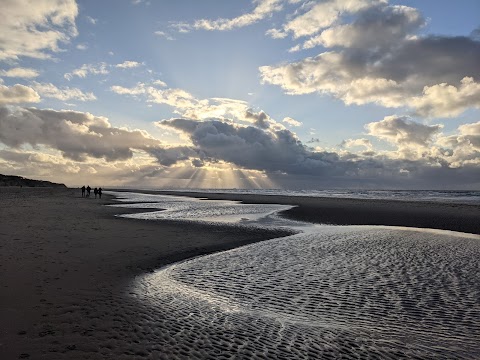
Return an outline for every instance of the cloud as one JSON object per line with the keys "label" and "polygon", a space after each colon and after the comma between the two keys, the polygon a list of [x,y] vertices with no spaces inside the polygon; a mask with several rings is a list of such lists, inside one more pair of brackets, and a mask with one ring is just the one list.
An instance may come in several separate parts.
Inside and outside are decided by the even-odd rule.
{"label": "cloud", "polygon": [[480,108],[480,83],[476,83],[472,77],[464,77],[461,81],[458,87],[443,83],[425,87],[421,96],[415,97],[411,100],[411,107],[416,109],[417,114],[426,117],[455,117],[459,115],[468,108]]}
{"label": "cloud", "polygon": [[386,116],[383,120],[366,124],[365,127],[368,131],[368,134],[388,141],[392,143],[400,145],[405,144],[412,144],[422,146],[427,146],[432,141],[432,137],[440,132],[443,127],[442,125],[425,125],[414,122],[409,117],[395,116]]}
{"label": "cloud", "polygon": [[456,116],[470,107],[478,107],[479,84],[474,80],[478,73],[476,61],[480,56],[480,43],[464,37],[451,38],[427,37],[420,39],[406,40],[394,49],[379,53],[369,53],[364,49],[345,49],[341,51],[329,51],[294,63],[260,67],[261,81],[282,87],[288,94],[297,95],[313,93],[330,94],[342,100],[347,104],[363,105],[369,103],[376,103],[383,106],[395,108],[406,106],[413,109],[418,115],[443,117]]}
{"label": "cloud", "polygon": [[112,127],[107,119],[103,117],[98,117],[88,113],[65,110],[60,111],[17,107],[0,107],[0,141],[9,147],[18,148],[26,143],[32,146],[43,145],[60,151],[64,157],[77,161],[86,161],[88,157],[103,158],[108,161],[126,160],[132,158],[134,149],[141,150],[148,152],[162,145],[159,141],[149,136],[147,132],[140,130],[134,130]]}
{"label": "cloud", "polygon": [[40,73],[36,70],[31,68],[25,68],[15,67],[17,68],[13,68],[6,70],[0,70],[0,76],[8,77],[23,78],[33,78],[37,77]]}
{"label": "cloud", "polygon": [[40,96],[36,91],[29,87],[23,85],[17,84],[10,87],[0,84],[0,105],[10,104],[25,103],[36,103],[40,101]]}
{"label": "cloud", "polygon": [[[284,126],[271,119],[265,112],[261,111],[257,113],[250,108],[247,102],[240,100],[225,98],[197,99],[191,94],[181,89],[170,88],[160,89],[148,84],[139,82],[134,87],[126,87],[115,85],[110,87],[110,90],[120,95],[130,96],[138,99],[144,98],[147,103],[165,104],[175,108],[175,113],[180,114],[186,118],[197,120],[202,120],[212,118],[221,119],[227,121],[231,120],[255,124],[255,126],[266,129],[270,127],[277,129],[284,129]],[[152,83],[157,86],[166,87],[165,83],[157,80]]]}
{"label": "cloud", "polygon": [[142,64],[138,62],[134,61],[124,61],[123,63],[115,65],[116,68],[124,68],[122,69],[129,68],[133,68],[141,66]]}
{"label": "cloud", "polygon": [[168,40],[171,41],[175,40],[172,36],[163,31],[155,31],[154,33],[156,36],[163,37]]}
{"label": "cloud", "polygon": [[60,43],[66,43],[73,37],[77,36],[77,31],[75,23],[75,19],[78,14],[78,8],[75,0],[37,0],[33,2],[26,0],[2,0],[2,20],[0,23],[0,60],[17,59],[22,56],[42,59],[51,58],[50,52],[56,52],[60,51]]}
{"label": "cloud", "polygon": [[456,134],[448,136],[442,136],[438,138],[437,143],[439,147],[438,152],[440,152],[449,163],[451,167],[455,167],[458,168],[471,165],[472,166],[480,166],[480,122],[460,125]]}
{"label": "cloud", "polygon": [[[142,98],[149,103],[164,104],[175,108],[175,112],[182,114],[182,116],[192,119],[199,120],[210,118],[217,118],[228,119],[226,118],[240,119],[247,122],[252,122],[252,119],[246,116],[249,107],[247,102],[239,100],[225,98],[197,99],[191,94],[182,89],[170,88],[164,88],[167,84],[162,81],[156,80],[151,85],[144,83],[138,83],[132,87],[125,87],[116,85],[111,86],[110,90],[120,95],[131,96],[135,98]],[[162,89],[157,88],[162,86]]]}
{"label": "cloud", "polygon": [[409,35],[425,25],[425,20],[416,9],[404,6],[382,6],[367,8],[358,15],[357,19],[350,24],[345,24],[331,27],[323,31],[319,34],[305,41],[301,48],[306,49],[313,48],[320,45],[329,48],[338,46],[352,48],[381,48],[390,47],[392,43],[405,40]]}
{"label": "cloud", "polygon": [[98,19],[96,19],[90,16],[87,16],[85,17],[88,22],[93,25],[96,25],[98,21]]}
{"label": "cloud", "polygon": [[[367,150],[358,155],[348,152],[314,151],[303,145],[290,130],[274,130],[216,120],[198,121],[180,118],[156,122],[159,127],[170,127],[183,132],[190,139],[192,146],[187,148],[176,157],[170,152],[169,162],[181,161],[189,157],[198,165],[214,162],[226,162],[242,168],[256,170],[264,172],[277,183],[282,183],[286,186],[303,187],[354,187],[377,186],[398,188],[441,187],[446,186],[473,187],[478,186],[480,171],[473,161],[479,160],[471,160],[475,155],[469,154],[469,160],[461,162],[457,168],[450,162],[455,159],[446,157],[437,146],[431,150],[424,148],[425,154],[409,158],[401,155],[409,155],[405,152],[382,152],[376,153],[368,139],[348,140],[344,142],[345,147],[362,146]],[[384,130],[377,128],[377,135],[384,136],[401,145],[428,142],[437,131],[436,127],[417,128],[405,118],[397,123],[397,130]],[[462,130],[467,133],[477,133],[477,125]],[[419,129],[424,135],[417,137],[411,133],[412,129]],[[396,122],[388,119],[382,124]],[[443,150],[447,154],[451,154],[453,150]],[[407,135],[398,135],[406,129]]]}
{"label": "cloud", "polygon": [[164,82],[160,80],[155,80],[151,83],[157,86],[163,87],[167,87],[167,84]]}
{"label": "cloud", "polygon": [[33,82],[31,87],[35,90],[41,95],[48,98],[53,98],[64,101],[72,100],[83,101],[89,101],[96,100],[96,96],[92,92],[86,93],[77,88],[73,88],[65,87],[60,89],[51,83],[45,83]]}
{"label": "cloud", "polygon": [[282,39],[287,37],[287,34],[284,32],[280,30],[276,29],[270,29],[266,31],[266,35],[269,36],[274,39]]}
{"label": "cloud", "polygon": [[65,79],[70,80],[75,76],[79,77],[80,78],[84,78],[89,74],[97,75],[100,74],[104,75],[109,73],[109,65],[104,62],[100,62],[102,63],[94,64],[83,64],[81,67],[74,70],[70,73],[65,73],[64,76]]}
{"label": "cloud", "polygon": [[5,150],[0,150],[0,165],[2,172],[10,174],[16,174],[30,178],[54,181],[57,182],[63,182],[70,186],[78,186],[90,184],[92,186],[117,186],[129,184],[136,185],[147,177],[153,174],[157,175],[154,180],[162,179],[167,174],[162,173],[162,169],[152,157],[135,152],[132,158],[127,160],[121,161],[109,162],[102,159],[92,158],[82,162],[78,162],[64,157],[57,151],[49,150],[49,154],[36,151],[28,151],[17,149]]}
{"label": "cloud", "polygon": [[276,122],[272,119],[263,111],[258,112],[254,112],[249,109],[245,112],[246,113],[244,117],[246,121],[253,123],[256,127],[263,129],[269,129],[271,126],[276,124]]}
{"label": "cloud", "polygon": [[88,45],[84,44],[79,44],[75,47],[79,50],[82,50],[83,51],[88,49]]}
{"label": "cloud", "polygon": [[293,133],[287,130],[267,131],[258,127],[241,125],[214,120],[198,122],[194,120],[177,118],[177,119],[165,120],[157,123],[158,126],[167,126],[183,132],[188,135],[197,152],[205,158],[225,161],[245,168],[273,172],[279,171],[293,174],[312,173],[321,174],[327,172],[334,172],[338,161],[338,155],[331,153],[314,153],[307,150]]}
{"label": "cloud", "polygon": [[232,30],[236,28],[240,28],[251,25],[269,16],[273,13],[281,10],[283,0],[254,0],[255,7],[251,12],[243,14],[237,17],[229,19],[222,18],[214,20],[203,19],[197,20],[192,24],[180,23],[171,24],[173,28],[177,28],[181,32],[187,32],[191,30],[225,31]]}
{"label": "cloud", "polygon": [[307,12],[295,17],[284,25],[283,29],[285,33],[292,33],[294,38],[302,37],[316,34],[323,29],[328,27],[335,23],[339,18],[341,14],[350,13],[354,13],[386,1],[378,0],[329,0],[327,1],[323,1],[311,7]]}
{"label": "cloud", "polygon": [[478,62],[480,55],[480,42],[475,37],[418,35],[419,31],[426,21],[417,10],[409,7],[389,5],[384,1],[334,0],[319,3],[303,14],[293,18],[284,28],[285,32],[293,34],[294,38],[309,37],[302,45],[298,44],[292,50],[298,50],[320,46],[329,49],[313,57],[308,57],[295,62],[259,68],[263,83],[281,86],[287,94],[296,95],[313,93],[330,94],[346,103],[360,105],[372,103],[391,108],[408,107],[416,116],[431,117],[456,117],[468,108],[478,108],[480,92]]}
{"label": "cloud", "polygon": [[361,138],[359,139],[351,139],[343,140],[340,146],[345,148],[349,148],[362,147],[366,150],[369,151],[373,150],[373,146],[369,139]]}
{"label": "cloud", "polygon": [[[438,133],[440,127],[413,123],[409,118],[389,117],[368,126],[372,135],[390,141],[402,149],[419,148],[422,143],[423,153],[410,156],[405,150],[394,152],[374,152],[368,139],[346,140],[343,144],[345,148],[361,146],[368,150],[358,154],[347,152],[315,151],[303,144],[291,131],[270,126],[266,129],[257,126],[237,124],[231,121],[210,119],[201,121],[182,118],[158,121],[157,126],[182,132],[189,140],[189,145],[166,146],[143,130],[132,130],[110,126],[108,119],[87,113],[64,110],[60,111],[6,106],[0,108],[0,141],[11,149],[0,150],[0,166],[19,171],[36,171],[27,162],[31,161],[44,171],[55,169],[62,173],[101,173],[102,178],[119,185],[128,181],[140,183],[145,175],[151,182],[158,176],[164,176],[166,168],[185,167],[196,168],[210,166],[214,164],[229,164],[235,168],[258,171],[286,186],[297,184],[313,186],[372,186],[416,188],[428,185],[430,188],[448,185],[476,187],[478,183],[480,156],[480,123],[461,125],[456,135],[444,136]],[[23,150],[22,145],[49,149],[43,160]],[[270,117],[260,111],[252,114],[264,120]],[[61,157],[50,156],[56,150]]]}
{"label": "cloud", "polygon": [[135,96],[142,95],[145,97],[147,102],[161,104],[166,104],[176,108],[192,108],[199,102],[192,95],[185,91],[180,89],[161,89],[142,83],[137,83],[136,86],[129,88],[115,85],[110,87],[110,90],[118,94],[123,95]]}
{"label": "cloud", "polygon": [[296,120],[290,117],[285,117],[282,122],[284,122],[292,126],[298,127],[303,125],[303,123]]}

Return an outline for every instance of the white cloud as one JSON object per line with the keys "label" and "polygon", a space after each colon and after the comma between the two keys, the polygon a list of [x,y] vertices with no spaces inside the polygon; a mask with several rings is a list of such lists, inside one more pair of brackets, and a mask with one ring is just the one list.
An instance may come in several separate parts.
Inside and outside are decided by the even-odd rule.
{"label": "white cloud", "polygon": [[86,20],[91,24],[94,25],[96,25],[98,21],[98,19],[96,19],[90,16],[86,16]]}
{"label": "white cloud", "polygon": [[470,165],[480,166],[480,122],[460,125],[457,130],[457,134],[439,137],[436,144],[440,147],[439,151],[451,167],[457,168]]}
{"label": "white cloud", "polygon": [[281,10],[283,0],[254,0],[255,7],[251,12],[243,14],[237,17],[229,19],[222,18],[214,20],[210,20],[206,19],[196,20],[193,24],[179,23],[172,24],[172,27],[175,28],[181,32],[187,32],[194,29],[196,30],[221,31],[226,31],[251,25],[269,16],[273,13]]}
{"label": "white cloud", "polygon": [[17,59],[22,56],[43,59],[52,57],[50,52],[56,52],[60,51],[60,43],[65,43],[78,34],[75,23],[75,19],[78,14],[78,8],[75,0],[37,0],[33,1],[25,0],[2,0],[1,8],[2,20],[0,23],[0,60],[13,59]]}
{"label": "white cloud", "polygon": [[309,49],[321,45],[328,48],[338,46],[353,48],[375,47],[380,48],[388,47],[394,42],[402,41],[415,31],[425,24],[425,21],[417,9],[404,6],[379,6],[370,8],[361,13],[358,19],[352,23],[334,26],[330,27],[319,34],[305,41],[302,47],[304,49]]}
{"label": "white cloud", "polygon": [[318,3],[306,12],[294,18],[284,25],[284,31],[292,33],[295,38],[306,36],[313,35],[335,23],[341,14],[346,13],[354,13],[359,11],[386,1],[380,0],[330,0]]}
{"label": "white cloud", "polygon": [[83,51],[88,49],[88,45],[84,44],[79,44],[75,47],[79,50],[82,50]]}
{"label": "white cloud", "polygon": [[104,75],[109,73],[109,68],[108,70],[109,65],[104,62],[100,62],[102,63],[94,64],[84,64],[79,68],[74,70],[70,73],[65,73],[64,76],[65,79],[70,80],[75,76],[79,77],[80,78],[84,78],[89,74],[97,75],[100,74]]}
{"label": "white cloud", "polygon": [[154,34],[160,37],[162,37],[170,41],[176,40],[172,37],[172,36],[167,33],[163,31],[155,31]]}
{"label": "white cloud", "polygon": [[422,95],[411,99],[410,106],[414,108],[419,115],[427,117],[454,117],[459,115],[468,108],[480,108],[480,83],[475,82],[472,77],[464,77],[458,87],[443,83],[431,86],[425,86]]}
{"label": "white cloud", "polygon": [[134,61],[124,61],[123,63],[115,65],[116,68],[133,68],[141,66],[142,64],[138,62]]}
{"label": "white cloud", "polygon": [[60,89],[51,83],[43,83],[33,82],[32,86],[38,93],[44,97],[58,99],[64,101],[72,100],[83,101],[89,101],[96,100],[95,96],[92,92],[86,93],[82,92],[79,88],[73,88],[65,87]]}
{"label": "white cloud", "polygon": [[290,117],[285,117],[282,122],[284,122],[292,126],[298,127],[303,125],[303,123],[296,120]]}
{"label": "white cloud", "polygon": [[141,94],[145,94],[145,84],[141,83],[138,83],[137,86],[131,88],[127,88],[122,86],[119,86],[115,85],[110,87],[110,90],[118,94],[123,95],[132,95],[132,96]]}
{"label": "white cloud", "polygon": [[[165,104],[174,107],[176,112],[187,118],[199,120],[211,118],[224,119],[230,118],[249,123],[254,122],[253,118],[258,115],[248,111],[249,107],[246,101],[225,98],[197,99],[191,94],[181,89],[169,88],[163,90],[145,83],[138,83],[132,87],[126,87],[115,85],[110,87],[110,90],[120,95],[126,95],[136,98],[143,97],[147,103]],[[167,86],[163,81],[156,80],[152,84],[163,88]],[[273,121],[269,118],[268,122]],[[252,115],[249,118],[248,114]]]}
{"label": "white cloud", "polygon": [[167,84],[164,82],[160,80],[156,80],[152,82],[155,85],[162,87],[167,87]]}
{"label": "white cloud", "polygon": [[37,77],[40,73],[36,70],[31,68],[24,68],[16,67],[18,68],[13,68],[6,70],[0,70],[0,76],[8,77],[25,78],[33,78]]}
{"label": "white cloud", "polygon": [[284,32],[284,31],[277,29],[271,29],[267,31],[266,34],[274,39],[282,39],[286,37],[287,37],[287,33]]}
{"label": "white cloud", "polygon": [[0,84],[0,105],[8,104],[27,103],[36,103],[40,101],[40,96],[36,91],[29,87],[23,85],[17,84],[10,87]]}
{"label": "white cloud", "polygon": [[166,104],[179,109],[190,108],[194,107],[199,102],[192,95],[185,91],[180,89],[158,89],[152,86],[149,86],[144,83],[137,83],[135,87],[129,88],[118,86],[111,86],[111,91],[121,95],[128,95],[132,96],[143,95],[146,97],[146,101],[148,102],[160,104]]}
{"label": "white cloud", "polygon": [[369,151],[373,150],[373,146],[370,140],[364,138],[361,138],[357,139],[348,139],[343,141],[340,145],[341,146],[347,148],[363,147],[364,148],[368,151]]}
{"label": "white cloud", "polygon": [[368,134],[388,141],[400,145],[404,144],[409,145],[427,146],[431,142],[434,135],[438,134],[443,127],[442,125],[425,125],[414,122],[410,118],[403,116],[386,116],[383,120],[366,124],[365,127],[368,131]]}

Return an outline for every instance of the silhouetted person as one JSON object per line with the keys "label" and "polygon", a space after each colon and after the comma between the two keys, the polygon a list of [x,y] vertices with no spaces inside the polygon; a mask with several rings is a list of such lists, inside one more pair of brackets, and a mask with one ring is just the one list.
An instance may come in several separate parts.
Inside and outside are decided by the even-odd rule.
{"label": "silhouetted person", "polygon": [[90,195],[91,190],[90,186],[87,186],[86,190],[87,192],[86,198],[87,197],[91,196]]}
{"label": "silhouetted person", "polygon": [[85,197],[85,190],[86,190],[85,186],[82,186],[81,190],[82,192],[82,197]]}
{"label": "silhouetted person", "polygon": [[98,190],[99,199],[101,199],[102,194],[102,190],[101,186]]}
{"label": "silhouetted person", "polygon": [[98,190],[95,186],[94,191],[95,200],[97,198]]}

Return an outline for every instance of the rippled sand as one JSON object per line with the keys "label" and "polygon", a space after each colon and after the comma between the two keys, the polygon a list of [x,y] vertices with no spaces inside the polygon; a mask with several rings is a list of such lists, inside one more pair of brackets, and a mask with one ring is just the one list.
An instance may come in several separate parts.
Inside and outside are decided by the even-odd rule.
{"label": "rippled sand", "polygon": [[[433,358],[480,358],[480,352],[480,266],[480,236],[445,231],[389,227],[357,226],[342,227],[328,226],[309,226],[283,221],[283,225],[292,226],[303,233],[272,240],[175,264],[138,279],[132,286],[131,293],[149,315],[149,326],[157,329],[166,357],[228,358],[235,356],[258,358]],[[127,215],[142,218],[183,218],[215,222],[215,217],[252,214],[269,213],[276,209],[252,205],[244,206],[232,203],[192,201],[179,198],[148,206],[169,209],[164,212]],[[271,217],[262,226],[280,225],[278,218]]]}

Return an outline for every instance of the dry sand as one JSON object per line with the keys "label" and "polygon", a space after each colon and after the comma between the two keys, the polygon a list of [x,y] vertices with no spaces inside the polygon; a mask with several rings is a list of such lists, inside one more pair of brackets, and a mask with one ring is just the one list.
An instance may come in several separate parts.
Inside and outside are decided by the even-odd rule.
{"label": "dry sand", "polygon": [[[125,219],[112,216],[128,209],[111,208],[99,205],[110,203],[111,199],[104,195],[103,199],[81,198],[79,190],[69,189],[0,188],[0,324],[0,359],[28,358],[33,359],[87,359],[158,358],[162,356],[162,345],[155,331],[143,325],[150,315],[127,292],[127,286],[134,277],[171,262],[266,239],[287,235],[285,231],[252,230],[235,227],[213,227],[205,225]],[[284,214],[289,217],[319,222],[346,224],[379,224],[442,228],[479,234],[479,206],[473,206],[356,200],[320,199],[238,195],[192,194],[202,197],[243,200],[254,203],[277,203],[300,205]]]}

